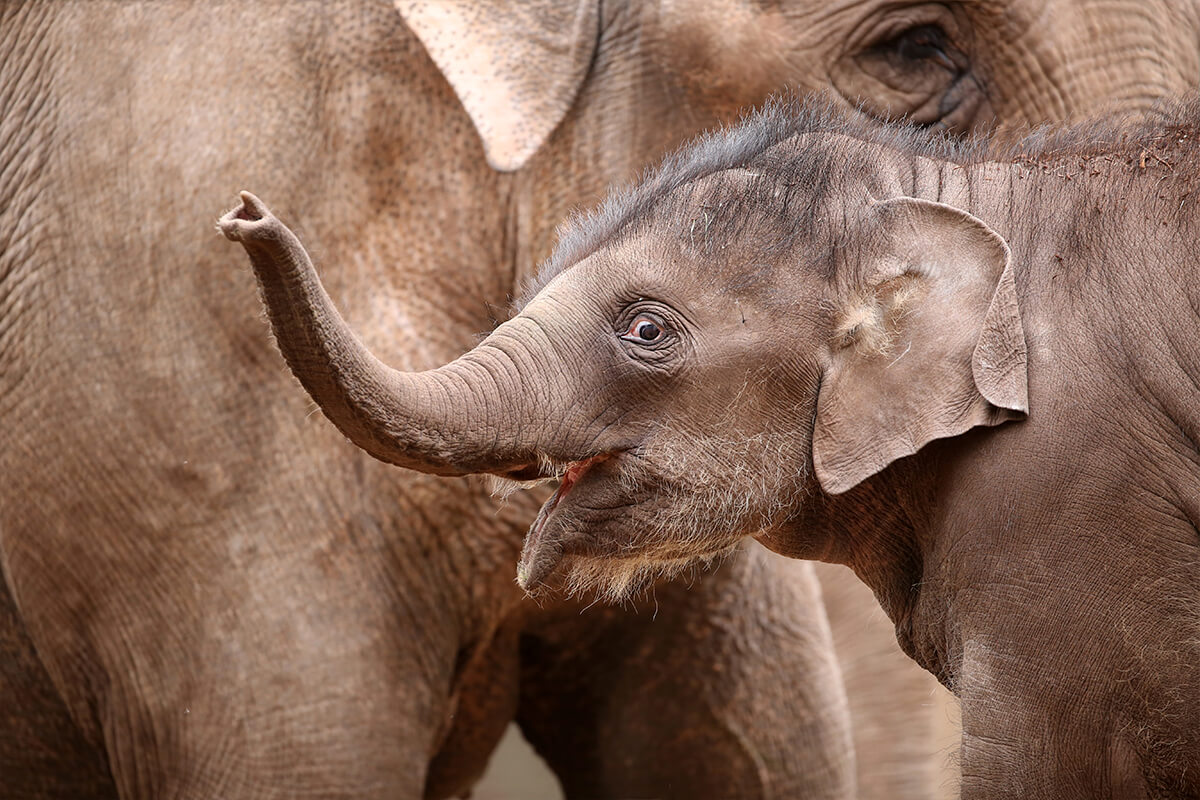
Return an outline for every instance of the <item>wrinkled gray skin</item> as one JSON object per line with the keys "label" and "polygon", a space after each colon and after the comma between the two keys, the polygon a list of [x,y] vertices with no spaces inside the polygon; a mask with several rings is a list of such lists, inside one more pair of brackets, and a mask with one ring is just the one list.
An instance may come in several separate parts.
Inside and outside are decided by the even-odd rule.
{"label": "wrinkled gray skin", "polygon": [[1097,125],[989,151],[953,150],[913,132],[865,123],[829,106],[782,103],[679,156],[640,186],[566,229],[531,301],[480,345],[443,368],[422,373],[395,372],[371,357],[340,320],[297,239],[252,195],[220,225],[251,254],[281,351],[321,408],[352,439],[381,459],[430,472],[563,475],[525,542],[521,583],[534,589],[557,569],[618,593],[632,576],[723,551],[748,535],[787,555],[847,564],[876,592],[906,651],[962,698],[964,798],[1200,798],[1200,379],[1200,291],[1194,281],[1200,183],[1200,101],[1143,128]]}
{"label": "wrinkled gray skin", "polygon": [[[1112,100],[1135,108],[1190,81],[1197,71],[1192,7],[1164,3],[998,2],[956,6],[814,2],[706,4],[708,15],[679,3],[563,7],[438,4],[460,13],[431,18],[426,8],[372,3],[198,3],[11,2],[0,5],[0,542],[0,774],[10,797],[449,796],[471,783],[513,715],[575,796],[710,792],[725,796],[846,794],[850,772],[836,685],[809,568],[749,552],[692,589],[661,587],[639,615],[522,599],[511,569],[536,505],[528,497],[495,502],[483,484],[400,474],[367,459],[316,417],[264,337],[250,278],[206,223],[241,184],[264,192],[317,250],[341,257],[324,277],[361,337],[392,364],[413,370],[440,364],[469,348],[552,244],[557,220],[671,146],[785,84],[839,87],[846,97],[960,131],[997,117],[1014,122],[1064,117]],[[926,693],[848,631],[834,633],[864,680],[854,694],[865,794],[928,796],[925,720],[910,711]],[[459,29],[464,6],[479,15]]]}

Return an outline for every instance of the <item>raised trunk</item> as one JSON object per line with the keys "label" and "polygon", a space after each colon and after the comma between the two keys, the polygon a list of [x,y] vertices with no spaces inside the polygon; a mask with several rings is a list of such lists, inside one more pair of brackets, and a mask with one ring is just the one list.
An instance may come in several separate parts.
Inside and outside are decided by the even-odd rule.
{"label": "raised trunk", "polygon": [[514,417],[522,403],[505,402],[513,370],[496,369],[498,358],[507,357],[492,338],[445,367],[420,373],[403,373],[380,362],[352,332],[323,288],[310,259],[297,237],[252,194],[243,192],[241,205],[221,218],[218,224],[225,236],[244,245],[259,282],[278,346],[290,368],[325,414],[352,442],[380,460],[408,468],[443,475],[510,471],[538,463],[537,442],[528,421]]}

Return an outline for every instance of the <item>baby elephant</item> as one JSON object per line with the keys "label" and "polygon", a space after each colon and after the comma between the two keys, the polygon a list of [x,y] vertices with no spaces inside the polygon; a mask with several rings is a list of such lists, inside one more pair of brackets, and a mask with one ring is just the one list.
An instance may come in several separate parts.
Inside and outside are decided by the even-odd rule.
{"label": "baby elephant", "polygon": [[962,698],[962,796],[995,798],[1198,797],[1200,788],[1200,273],[1197,268],[1200,110],[1191,105],[1161,113],[1153,127],[1101,123],[1033,136],[1018,145],[955,144],[906,129],[870,124],[820,101],[783,100],[674,156],[638,186],[612,195],[597,213],[570,222],[519,313],[458,361],[424,374],[399,374],[372,357],[337,315],[298,239],[250,194],[219,226],[250,253],[281,351],[330,420],[357,444],[384,461],[445,476],[484,472],[516,480],[561,479],[528,535],[518,574],[527,590],[561,574],[571,587],[623,595],[657,573],[721,555],[750,535],[785,555],[847,564],[875,590],[907,652]]}

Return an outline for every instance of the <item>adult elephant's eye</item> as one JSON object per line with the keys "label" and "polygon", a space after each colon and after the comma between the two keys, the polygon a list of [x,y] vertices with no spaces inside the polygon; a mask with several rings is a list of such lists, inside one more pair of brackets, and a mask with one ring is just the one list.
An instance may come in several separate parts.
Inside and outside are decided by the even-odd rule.
{"label": "adult elephant's eye", "polygon": [[650,315],[640,313],[630,324],[622,338],[641,344],[651,344],[661,341],[665,334],[663,323]]}
{"label": "adult elephant's eye", "polygon": [[960,134],[990,127],[995,118],[964,41],[972,40],[952,10],[931,4],[907,9],[898,5],[896,11],[863,28],[844,56],[833,65],[830,78],[841,94],[871,115],[884,119],[904,118],[911,123]]}
{"label": "adult elephant's eye", "polygon": [[946,52],[949,47],[944,32],[933,26],[920,26],[906,31],[887,44],[900,58],[912,61],[930,61],[951,72],[958,72],[959,68]]}

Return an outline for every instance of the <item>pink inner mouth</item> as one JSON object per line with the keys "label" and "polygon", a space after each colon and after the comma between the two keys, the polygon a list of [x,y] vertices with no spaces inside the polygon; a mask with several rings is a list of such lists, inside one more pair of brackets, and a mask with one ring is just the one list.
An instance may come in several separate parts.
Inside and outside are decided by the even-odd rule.
{"label": "pink inner mouth", "polygon": [[551,509],[563,498],[590,467],[602,460],[605,456],[594,456],[588,459],[570,464],[553,499]]}
{"label": "pink inner mouth", "polygon": [[535,538],[539,536],[548,518],[560,502],[587,471],[596,464],[608,458],[608,454],[602,454],[580,461],[571,463],[562,477],[560,485],[552,498],[548,501],[539,514],[530,532],[530,536]]}

